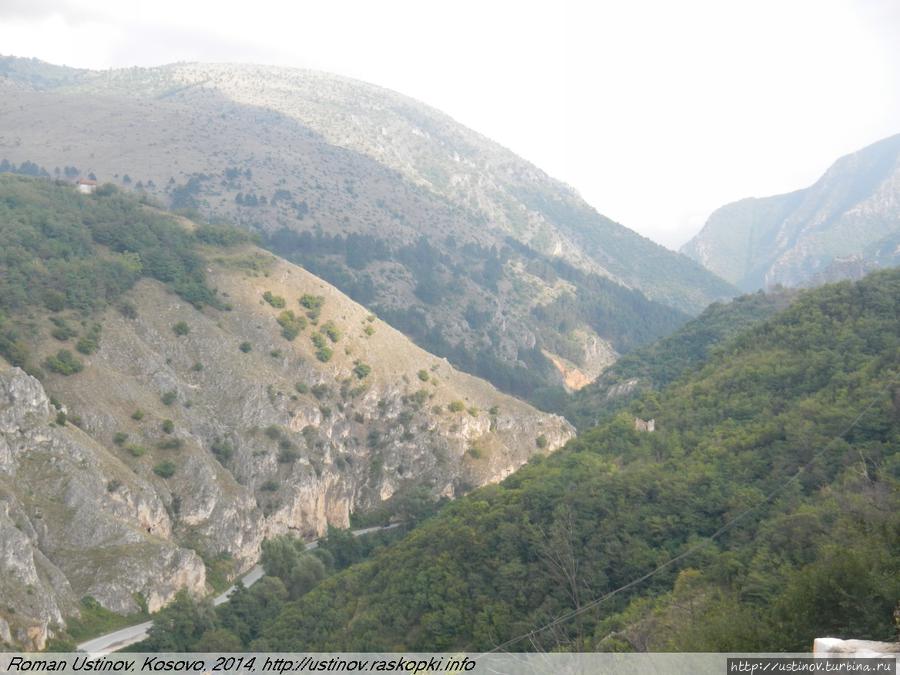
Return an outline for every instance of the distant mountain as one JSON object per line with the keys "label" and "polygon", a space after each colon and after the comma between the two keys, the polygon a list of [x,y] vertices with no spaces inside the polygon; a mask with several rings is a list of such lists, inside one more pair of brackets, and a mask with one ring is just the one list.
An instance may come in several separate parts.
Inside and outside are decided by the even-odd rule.
{"label": "distant mountain", "polygon": [[261,233],[266,246],[323,277],[436,354],[510,392],[536,400],[544,389],[576,388],[591,380],[619,355],[669,332],[713,300],[733,296],[735,289],[684,256],[673,253],[598,214],[572,190],[505,149],[429,107],[393,92],[349,79],[308,71],[260,66],[187,64],[98,72],[70,70],[24,59],[0,59],[1,158],[18,165],[29,161],[60,177],[90,176],[148,194],[172,209],[185,209],[204,218],[234,222]]}
{"label": "distant mountain", "polygon": [[749,198],[722,207],[711,215],[701,232],[680,250],[730,282],[747,291],[779,285],[807,286],[845,278],[858,278],[871,269],[900,264],[900,135],[894,135],[838,160],[813,186],[791,193],[765,198]]}
{"label": "distant mountain", "polygon": [[108,186],[87,197],[50,180],[0,174],[0,641],[38,650],[67,627],[83,638],[93,618],[158,610],[182,588],[200,596],[258,560],[261,540],[283,532],[313,537],[412,489],[449,498],[508,475],[534,454],[554,451],[574,434],[570,425],[559,416],[548,415],[429,354],[326,282],[248,242],[246,233],[233,227],[202,225],[148,207]]}

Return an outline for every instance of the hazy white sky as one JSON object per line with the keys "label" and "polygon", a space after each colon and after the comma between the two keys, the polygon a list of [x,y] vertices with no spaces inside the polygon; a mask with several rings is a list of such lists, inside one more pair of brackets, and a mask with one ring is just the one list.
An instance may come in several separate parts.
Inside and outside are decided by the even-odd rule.
{"label": "hazy white sky", "polygon": [[157,65],[179,60],[256,62],[322,69],[373,82],[418,98],[503,144],[579,190],[600,212],[672,248],[694,235],[712,209],[734,199],[788,191],[812,183],[838,156],[900,131],[900,0],[625,0],[585,2],[478,1],[272,0],[0,0],[0,52],[75,66],[96,68]]}

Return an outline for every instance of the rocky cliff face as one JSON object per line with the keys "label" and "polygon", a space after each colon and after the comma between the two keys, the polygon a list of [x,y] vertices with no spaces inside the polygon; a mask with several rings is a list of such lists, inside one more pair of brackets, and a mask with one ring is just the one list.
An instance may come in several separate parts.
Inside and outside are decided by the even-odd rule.
{"label": "rocky cliff face", "polygon": [[837,161],[812,187],[787,194],[759,199],[747,199],[724,206],[712,214],[701,232],[683,247],[682,251],[725,279],[748,291],[776,285],[803,286],[846,278],[859,278],[875,267],[895,265],[900,259],[898,240],[900,236],[900,134],[883,140]]}
{"label": "rocky cliff face", "polygon": [[[332,526],[347,527],[352,512],[368,508],[413,485],[426,485],[436,494],[455,496],[473,487],[502,479],[535,453],[555,450],[573,435],[572,427],[560,417],[544,414],[425,352],[332,287],[307,272],[250,246],[209,260],[208,277],[229,304],[228,311],[195,308],[157,282],[143,280],[126,295],[136,313],[110,308],[100,319],[102,335],[99,351],[83,358],[85,370],[73,376],[47,375],[43,384],[14,368],[3,369],[0,389],[0,592],[13,613],[0,606],[12,642],[37,650],[86,595],[117,612],[135,611],[141,596],[152,612],[167,602],[179,588],[206,593],[206,561],[228,561],[234,574],[254,564],[264,537],[287,532],[313,538]],[[277,320],[283,311],[262,299],[266,292],[279,299],[307,324],[292,341],[286,338]],[[61,344],[49,335],[49,321],[35,339],[36,354],[53,354]],[[298,300],[305,295],[321,299],[320,316],[307,319]],[[327,341],[332,357],[320,362],[312,333]],[[59,410],[78,423],[56,422]]]}
{"label": "rocky cliff face", "polygon": [[0,579],[0,639],[30,649],[42,649],[66,616],[78,613],[77,601],[89,595],[114,611],[135,611],[138,593],[151,608],[159,609],[182,587],[199,594],[205,590],[205,567],[197,554],[171,541],[172,521],[154,487],[133,472],[106,449],[78,428],[56,426],[47,395],[39,382],[16,368],[0,368]]}

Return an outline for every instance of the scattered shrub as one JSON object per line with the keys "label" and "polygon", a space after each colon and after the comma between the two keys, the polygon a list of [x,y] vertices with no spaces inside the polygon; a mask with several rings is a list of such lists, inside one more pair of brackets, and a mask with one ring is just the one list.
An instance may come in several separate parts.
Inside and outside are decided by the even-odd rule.
{"label": "scattered shrub", "polygon": [[291,310],[284,310],[279,315],[276,320],[282,328],[282,336],[289,341],[293,340],[306,327],[307,322],[305,317],[297,315]]}
{"label": "scattered shrub", "polygon": [[328,321],[320,329],[333,343],[337,343],[342,336],[342,332],[333,321]]}
{"label": "scattered shrub", "polygon": [[147,452],[145,447],[138,445],[133,444],[126,447],[126,449],[133,457],[138,458],[142,456]]}
{"label": "scattered shrub", "polygon": [[174,422],[170,419],[164,419],[161,425],[161,428],[164,433],[169,434],[174,431]]}
{"label": "scattered shrub", "polygon": [[132,413],[131,418],[136,421],[140,421],[144,418],[144,413],[141,409],[137,409]]}
{"label": "scattered shrub", "polygon": [[286,303],[285,299],[281,296],[275,295],[270,292],[271,291],[267,291],[263,294],[263,298],[268,304],[274,308],[280,309],[285,307]]}
{"label": "scattered shrub", "polygon": [[428,381],[430,377],[428,371],[424,369],[420,369],[417,374],[418,377],[421,381],[426,382]]}
{"label": "scattered shrub", "polygon": [[211,443],[211,450],[220,462],[221,463],[227,462],[233,455],[234,449],[231,443],[228,440],[217,438]]}
{"label": "scattered shrub", "polygon": [[249,341],[245,341],[240,343],[239,348],[241,352],[245,353],[249,353],[252,349],[252,345]]}
{"label": "scattered shrub", "polygon": [[113,435],[113,443],[118,446],[123,446],[128,439],[129,435],[125,432],[119,431]]}
{"label": "scattered shrub", "polygon": [[177,398],[177,392],[174,390],[170,390],[163,393],[161,397],[161,401],[164,405],[169,406],[175,402]]}
{"label": "scattered shrub", "polygon": [[261,491],[274,492],[279,489],[279,483],[273,480],[268,480],[261,484],[260,489]]}
{"label": "scattered shrub", "polygon": [[176,471],[176,465],[171,461],[167,460],[156,464],[153,468],[153,472],[159,476],[166,479],[172,477]]}
{"label": "scattered shrub", "polygon": [[327,344],[324,336],[320,333],[312,333],[311,340],[316,348],[316,356],[318,360],[324,363],[329,361],[333,355],[333,351]]}
{"label": "scattered shrub", "polygon": [[535,440],[536,447],[542,449],[547,447],[548,443],[546,436],[542,434],[538,436]]}
{"label": "scattered shrub", "polygon": [[189,334],[190,328],[185,321],[179,321],[172,326],[173,333],[177,336],[185,336]]}
{"label": "scattered shrub", "polygon": [[62,375],[67,376],[77,373],[83,370],[83,363],[79,360],[68,350],[60,349],[55,356],[48,357],[45,361],[45,367],[51,371]]}
{"label": "scattered shrub", "polygon": [[358,379],[363,379],[367,377],[371,372],[371,366],[362,362],[358,362],[353,369],[354,374],[356,375]]}
{"label": "scattered shrub", "polygon": [[102,329],[100,324],[95,323],[85,336],[81,337],[76,344],[76,348],[81,354],[90,355],[99,349],[100,343],[100,334]]}
{"label": "scattered shrub", "polygon": [[458,412],[462,412],[466,407],[462,401],[456,400],[451,402],[448,406],[448,410],[455,413]]}
{"label": "scattered shrub", "polygon": [[51,320],[54,325],[54,329],[51,331],[51,335],[56,339],[60,341],[65,341],[77,335],[77,331],[68,324],[65,320],[60,317],[51,317]]}
{"label": "scattered shrub", "polygon": [[305,294],[299,299],[299,304],[307,310],[306,314],[309,319],[315,322],[319,317],[326,298],[322,296],[317,296],[309,294]]}
{"label": "scattered shrub", "polygon": [[60,410],[56,415],[55,419],[56,423],[60,426],[65,426],[67,422],[67,417],[66,413]]}

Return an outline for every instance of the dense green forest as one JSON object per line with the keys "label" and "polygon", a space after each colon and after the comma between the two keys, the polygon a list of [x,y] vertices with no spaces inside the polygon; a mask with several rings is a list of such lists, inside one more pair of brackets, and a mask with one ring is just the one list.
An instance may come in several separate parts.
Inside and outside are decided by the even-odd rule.
{"label": "dense green forest", "polygon": [[[725,349],[727,340],[754,325],[767,319],[787,307],[798,292],[791,289],[778,288],[765,293],[761,291],[736,298],[730,302],[716,302],[669,336],[626,354],[619,359],[595,381],[564,400],[558,411],[581,430],[610,418],[649,390],[660,390],[691,369],[702,363],[717,349]],[[629,387],[627,392],[616,392],[619,387],[636,380],[634,388]],[[638,406],[634,412],[643,415],[649,414]]]}
{"label": "dense green forest", "polygon": [[[202,259],[197,250],[198,244],[230,245],[245,240],[248,236],[230,227],[206,225],[191,233],[170,217],[109,186],[101,186],[92,196],[78,194],[69,184],[5,173],[0,175],[0,354],[12,363],[40,375],[39,365],[30,362],[29,344],[39,318],[49,316],[54,325],[53,334],[62,340],[77,336],[77,330],[67,323],[61,312],[85,318],[113,303],[141,277],[151,277],[166,284],[176,293],[194,305],[224,307],[214,290],[207,285]],[[43,366],[61,373],[77,367],[77,358],[65,350]],[[89,353],[99,339],[99,328],[88,330],[78,350]]]}
{"label": "dense green forest", "polygon": [[[264,542],[261,559],[266,575],[259,582],[248,588],[239,582],[227,603],[214,607],[210,599],[195,599],[182,590],[171,604],[156,615],[147,639],[127,649],[136,652],[176,652],[195,651],[218,652],[239,652],[260,638],[264,627],[291,601],[302,597],[324,579],[372,556],[389,544],[399,539],[417,519],[428,517],[434,507],[434,502],[417,511],[416,515],[405,513],[410,519],[397,529],[376,531],[362,536],[354,536],[350,531],[331,528],[314,549],[307,549],[307,542],[288,535],[279,536]],[[425,496],[426,490],[411,497],[415,502]]]}
{"label": "dense green forest", "polygon": [[[886,271],[854,284],[846,282],[802,293],[787,309],[739,334],[663,390],[647,392],[630,410],[585,433],[550,458],[536,459],[504,481],[449,504],[402,539],[341,572],[325,577],[294,600],[287,594],[276,617],[272,614],[250,635],[220,625],[209,628],[243,648],[286,651],[371,650],[533,649],[742,651],[807,650],[817,635],[889,640],[895,633],[892,618],[900,593],[900,271]],[[635,432],[631,412],[638,409],[657,418],[656,433]],[[634,587],[605,599],[608,593],[648,573],[686,551],[692,552]]]}

